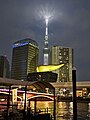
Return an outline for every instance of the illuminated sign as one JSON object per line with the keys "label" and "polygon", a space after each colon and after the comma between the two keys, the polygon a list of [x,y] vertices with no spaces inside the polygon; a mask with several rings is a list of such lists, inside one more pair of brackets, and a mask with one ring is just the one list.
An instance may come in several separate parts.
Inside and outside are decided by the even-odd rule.
{"label": "illuminated sign", "polygon": [[13,45],[13,48],[17,47],[24,46],[28,44],[28,42],[25,42],[21,43],[17,43]]}

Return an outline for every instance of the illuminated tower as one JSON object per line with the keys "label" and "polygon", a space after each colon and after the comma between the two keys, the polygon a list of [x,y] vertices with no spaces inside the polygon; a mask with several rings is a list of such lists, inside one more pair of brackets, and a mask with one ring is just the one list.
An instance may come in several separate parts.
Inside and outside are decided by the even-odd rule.
{"label": "illuminated tower", "polygon": [[43,56],[43,63],[44,65],[48,65],[49,62],[47,61],[49,61],[48,56],[49,58],[49,54],[48,41],[48,18],[46,16],[45,23],[46,21],[46,25],[45,38],[44,43]]}
{"label": "illuminated tower", "polygon": [[28,73],[31,73],[36,71],[36,67],[38,66],[38,56],[39,48],[37,42],[31,39],[27,38],[22,40],[21,40],[14,43],[13,46],[12,61],[11,74],[11,78],[19,80],[26,80],[27,78]]}

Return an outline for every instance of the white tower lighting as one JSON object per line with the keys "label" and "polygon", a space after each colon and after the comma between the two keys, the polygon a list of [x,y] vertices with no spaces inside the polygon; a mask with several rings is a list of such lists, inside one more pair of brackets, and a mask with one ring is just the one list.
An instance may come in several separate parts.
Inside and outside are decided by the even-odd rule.
{"label": "white tower lighting", "polygon": [[48,61],[49,54],[48,41],[48,22],[49,20],[47,16],[45,19],[46,25],[45,38],[44,43],[43,56],[44,60],[43,63],[44,65],[48,65],[49,61],[48,63],[49,59]]}

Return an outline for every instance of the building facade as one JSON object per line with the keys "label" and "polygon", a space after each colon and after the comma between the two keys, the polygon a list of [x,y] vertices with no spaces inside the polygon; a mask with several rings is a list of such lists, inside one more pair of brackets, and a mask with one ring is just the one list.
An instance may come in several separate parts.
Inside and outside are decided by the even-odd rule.
{"label": "building facade", "polygon": [[53,64],[63,64],[65,65],[61,68],[54,71],[55,72],[59,75],[58,76],[57,81],[60,82],[68,82],[72,81],[72,75],[73,61],[73,49],[68,47],[58,46],[53,46],[51,47],[50,56],[50,63]]}
{"label": "building facade", "polygon": [[0,77],[9,78],[10,76],[10,67],[9,62],[6,56],[0,56]]}
{"label": "building facade", "polygon": [[28,73],[36,72],[36,69],[38,65],[38,58],[39,48],[37,42],[31,39],[27,38],[22,40],[21,40],[14,43],[13,46],[12,59],[11,74],[11,78],[19,80],[27,80],[27,77]]}

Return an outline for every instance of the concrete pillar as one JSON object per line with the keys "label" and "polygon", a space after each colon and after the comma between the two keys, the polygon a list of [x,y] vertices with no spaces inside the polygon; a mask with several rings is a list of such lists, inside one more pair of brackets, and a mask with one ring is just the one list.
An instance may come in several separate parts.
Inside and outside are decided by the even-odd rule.
{"label": "concrete pillar", "polygon": [[9,85],[9,93],[7,97],[7,119],[9,119],[10,111],[9,112],[10,104],[10,95],[11,85]]}
{"label": "concrete pillar", "polygon": [[56,104],[55,93],[55,87],[54,89],[54,120],[56,120]]}
{"label": "concrete pillar", "polygon": [[75,67],[72,71],[72,76],[73,88],[73,120],[77,120],[77,105],[76,92],[76,70]]}
{"label": "concrete pillar", "polygon": [[36,98],[34,98],[34,113],[36,113],[36,108],[37,102]]}

